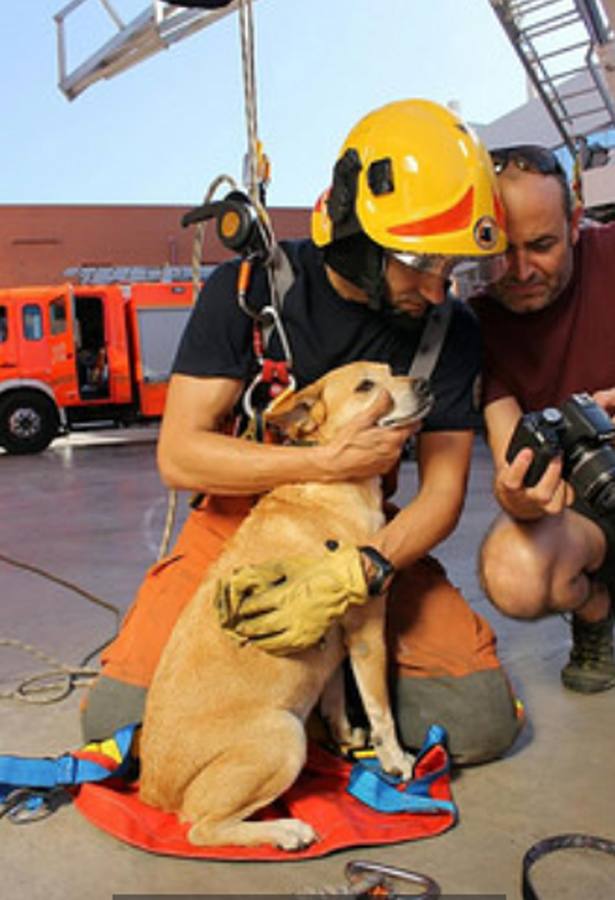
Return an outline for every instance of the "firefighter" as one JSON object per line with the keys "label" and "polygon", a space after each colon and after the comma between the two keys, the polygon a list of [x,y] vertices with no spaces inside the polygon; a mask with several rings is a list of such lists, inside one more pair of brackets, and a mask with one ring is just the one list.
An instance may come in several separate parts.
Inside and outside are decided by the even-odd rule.
{"label": "firefighter", "polygon": [[[293,374],[300,388],[335,367],[359,359],[388,362],[396,371],[408,371],[431,313],[446,303],[452,304],[448,330],[431,379],[436,401],[415,441],[420,480],[416,495],[372,539],[377,554],[363,557],[367,591],[388,592],[388,640],[394,672],[393,700],[402,741],[410,748],[420,747],[427,727],[435,721],[447,727],[452,757],[462,764],[494,758],[509,749],[521,726],[518,708],[496,654],[496,638],[489,624],[472,610],[430,552],[453,531],[462,511],[477,417],[474,399],[479,366],[479,341],[476,321],[464,304],[447,296],[448,285],[468,277],[474,286],[500,276],[506,242],[496,181],[486,150],[464,123],[449,110],[427,100],[405,100],[387,104],[365,116],[350,132],[335,163],[332,187],[317,203],[312,222],[312,239],[282,245],[295,274],[285,300],[283,321],[293,357]],[[238,261],[220,265],[203,288],[177,352],[158,444],[159,470],[168,487],[204,493],[205,499],[190,514],[171,554],[151,567],[114,643],[104,652],[102,673],[82,710],[85,739],[106,737],[122,724],[141,720],[148,685],[169,632],[213,560],[247,513],[256,495],[284,483],[384,475],[394,469],[412,429],[381,429],[376,424],[387,410],[387,398],[376,398],[369,414],[351,423],[333,444],[325,447],[283,446],[246,441],[225,433],[224,426],[253,375],[252,321],[234,301]],[[237,624],[244,637],[281,653],[297,649],[291,582],[284,589],[268,590],[271,621],[258,617]],[[267,302],[267,280],[262,273],[251,282],[250,301],[256,308]],[[312,615],[327,624],[326,596]],[[274,335],[272,352],[282,354]]]}

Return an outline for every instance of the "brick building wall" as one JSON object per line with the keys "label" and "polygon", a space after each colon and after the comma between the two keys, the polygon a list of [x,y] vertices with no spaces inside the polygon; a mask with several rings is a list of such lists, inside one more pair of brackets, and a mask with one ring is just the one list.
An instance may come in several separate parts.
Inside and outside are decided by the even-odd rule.
{"label": "brick building wall", "polygon": [[[65,269],[86,266],[178,266],[191,264],[194,228],[183,229],[179,221],[189,207],[165,205],[130,206],[112,205],[0,205],[0,287],[10,287],[63,282]],[[303,237],[309,234],[310,210],[290,207],[269,209],[277,239]],[[215,264],[229,256],[217,239],[214,223],[206,227],[202,263]]]}

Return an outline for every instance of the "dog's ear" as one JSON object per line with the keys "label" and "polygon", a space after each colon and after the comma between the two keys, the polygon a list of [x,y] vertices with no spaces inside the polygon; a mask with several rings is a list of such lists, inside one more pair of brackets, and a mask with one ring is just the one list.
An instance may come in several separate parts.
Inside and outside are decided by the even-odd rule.
{"label": "dog's ear", "polygon": [[286,391],[274,400],[265,414],[266,421],[281,429],[291,440],[297,440],[313,432],[324,422],[326,415],[325,406],[321,398],[321,389],[320,382],[316,382],[297,392]]}

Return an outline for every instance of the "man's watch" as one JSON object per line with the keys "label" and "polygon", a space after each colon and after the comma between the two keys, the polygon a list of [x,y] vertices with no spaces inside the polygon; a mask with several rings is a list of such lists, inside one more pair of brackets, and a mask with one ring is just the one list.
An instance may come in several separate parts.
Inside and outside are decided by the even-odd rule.
{"label": "man's watch", "polygon": [[369,559],[370,565],[370,569],[366,578],[369,596],[379,596],[389,584],[395,573],[395,569],[392,563],[375,548],[371,546],[360,546],[357,550]]}

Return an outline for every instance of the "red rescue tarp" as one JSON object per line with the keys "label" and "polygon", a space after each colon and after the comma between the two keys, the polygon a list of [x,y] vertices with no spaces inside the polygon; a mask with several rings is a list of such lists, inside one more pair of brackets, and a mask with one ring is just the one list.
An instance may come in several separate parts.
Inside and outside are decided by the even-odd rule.
{"label": "red rescue tarp", "polygon": [[[205,859],[291,861],[322,856],[345,848],[411,841],[440,834],[456,823],[455,807],[431,812],[386,814],[374,810],[353,797],[346,790],[352,765],[315,745],[311,745],[307,763],[298,780],[284,796],[258,814],[259,818],[294,817],[312,824],[320,839],[308,848],[290,853],[268,845],[253,847],[222,846],[218,847],[195,847],[187,841],[188,825],[180,823],[176,815],[149,807],[140,800],[136,783],[129,784],[115,779],[99,784],[83,784],[75,799],[76,808],[91,822],[104,831],[127,843],[153,853]],[[440,743],[428,749],[416,762],[414,777],[425,796],[436,800],[451,801],[450,782],[447,751]]]}

